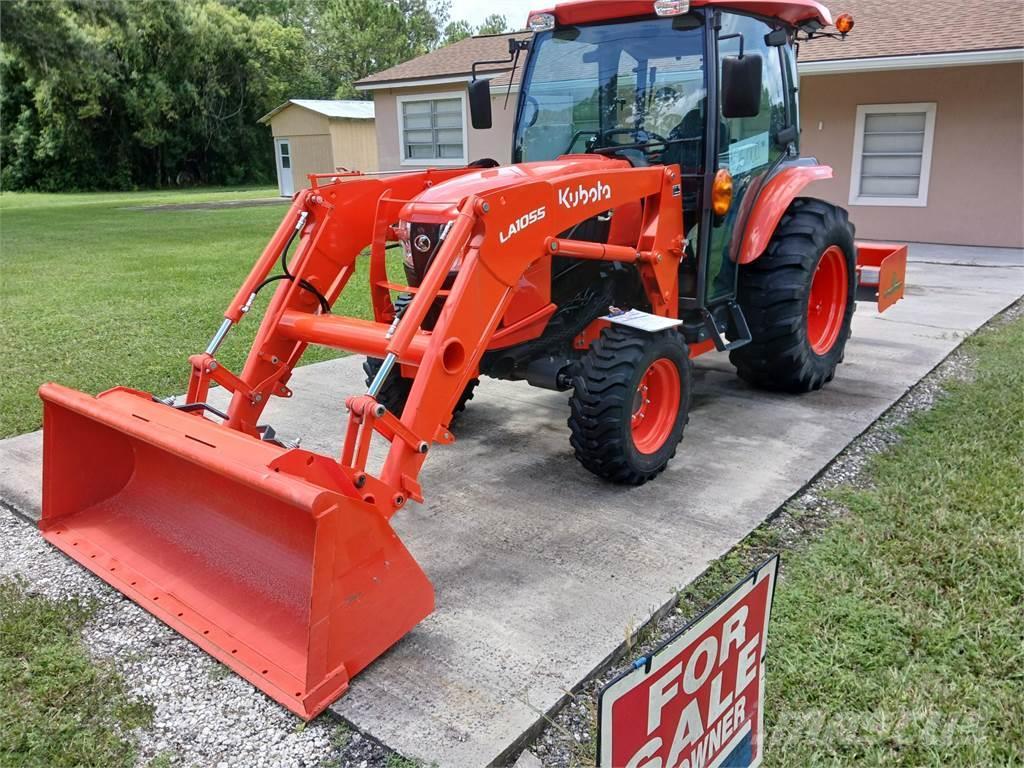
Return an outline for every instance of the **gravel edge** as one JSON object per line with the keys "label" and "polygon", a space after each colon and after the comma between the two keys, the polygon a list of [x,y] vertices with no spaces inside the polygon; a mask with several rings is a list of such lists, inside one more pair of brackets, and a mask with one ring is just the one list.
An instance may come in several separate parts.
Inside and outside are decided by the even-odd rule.
{"label": "gravel edge", "polygon": [[[511,765],[518,751],[519,765],[564,768],[595,765],[597,691],[630,667],[630,660],[647,655],[700,614],[717,593],[707,594],[715,577],[714,568],[723,558],[737,555],[744,568],[752,569],[777,552],[791,551],[814,540],[848,510],[828,496],[828,492],[840,486],[871,487],[866,470],[870,458],[901,441],[901,428],[914,414],[930,409],[944,394],[947,383],[974,379],[976,361],[962,343],[897,401],[801,489],[769,516],[765,521],[690,584],[667,606],[669,610],[636,630],[631,645],[618,651],[612,662],[567,695],[565,700],[546,715],[544,727],[508,758]],[[963,340],[1024,317],[1024,301],[1020,298]]]}
{"label": "gravel edge", "polygon": [[[128,692],[154,708],[153,725],[130,734],[138,749],[138,765],[209,766],[261,766],[347,768],[403,768],[417,765],[329,712],[306,724],[108,585],[46,543],[24,517],[0,501],[0,539],[3,543],[0,578],[24,577],[32,592],[56,600],[95,598],[99,608],[83,632],[83,640],[94,659],[111,663],[124,678]],[[961,345],[912,388],[804,487],[730,552],[743,551],[743,561],[752,567],[779,549],[785,551],[811,540],[845,512],[826,497],[825,492],[843,484],[864,485],[867,460],[899,441],[899,429],[913,414],[931,407],[951,380],[971,380],[975,363]],[[681,628],[707,604],[701,590],[711,578],[707,570],[682,592],[679,607],[637,629],[634,643],[548,713],[545,727],[510,753],[510,765],[519,751],[519,766],[545,765],[554,768],[593,764],[597,690],[629,666],[621,660],[645,654]],[[1024,301],[1017,301],[983,326],[976,334],[1024,316]],[[753,543],[766,528],[773,532],[771,549]]]}

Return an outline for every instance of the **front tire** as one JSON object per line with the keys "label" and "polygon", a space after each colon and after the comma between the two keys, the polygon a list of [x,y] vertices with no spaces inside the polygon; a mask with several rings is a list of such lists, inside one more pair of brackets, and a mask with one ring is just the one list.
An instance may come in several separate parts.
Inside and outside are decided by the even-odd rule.
{"label": "front tire", "polygon": [[596,475],[620,484],[641,485],[662,472],[675,453],[688,419],[691,388],[691,369],[687,345],[675,329],[652,334],[613,325],[605,330],[583,358],[573,381],[574,392],[569,401],[571,412],[568,424],[576,457],[584,467]]}
{"label": "front tire", "polygon": [[783,216],[764,254],[754,262],[740,269],[738,299],[750,328],[752,341],[731,352],[730,359],[742,379],[761,388],[778,391],[805,392],[819,389],[833,379],[837,365],[842,361],[855,307],[855,288],[856,284],[854,230],[845,210],[817,199],[797,197]]}

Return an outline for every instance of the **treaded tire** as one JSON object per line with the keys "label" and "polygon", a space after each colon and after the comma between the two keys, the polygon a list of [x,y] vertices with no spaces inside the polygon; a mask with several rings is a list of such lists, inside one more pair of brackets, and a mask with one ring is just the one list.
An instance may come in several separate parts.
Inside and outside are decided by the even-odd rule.
{"label": "treaded tire", "polygon": [[[751,332],[751,342],[731,352],[730,359],[742,379],[758,387],[776,391],[805,392],[819,389],[833,379],[837,365],[842,361],[855,307],[855,262],[854,229],[844,209],[814,198],[795,198],[784,214],[764,254],[754,262],[739,268],[738,298]],[[846,303],[835,339],[827,350],[815,352],[809,329],[808,310],[815,273],[824,254],[833,245],[840,249],[846,265]]]}
{"label": "treaded tire", "polygon": [[[675,453],[688,419],[691,390],[691,367],[687,345],[680,334],[674,329],[653,334],[613,325],[605,329],[583,357],[572,382],[574,391],[570,399],[570,441],[576,457],[586,469],[598,476],[620,484],[641,485],[662,472]],[[665,359],[678,374],[679,388],[678,411],[670,421],[666,419],[667,436],[655,451],[643,453],[637,448],[632,425],[638,388],[652,364]]]}
{"label": "treaded tire", "polygon": [[[400,417],[403,411],[412,387],[412,380],[402,376],[397,364],[391,371],[378,394],[377,401],[383,405],[390,411]],[[473,398],[475,388],[479,382],[479,378],[473,378],[468,382],[453,411],[453,417],[464,411],[469,401]],[[363,369],[366,376],[366,386],[370,385],[383,363],[381,359],[373,357],[367,357],[363,364]]]}

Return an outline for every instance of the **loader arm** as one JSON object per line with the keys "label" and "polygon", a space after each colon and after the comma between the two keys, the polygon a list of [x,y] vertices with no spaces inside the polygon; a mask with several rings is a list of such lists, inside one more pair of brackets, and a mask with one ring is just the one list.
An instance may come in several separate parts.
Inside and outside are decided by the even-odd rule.
{"label": "loader arm", "polygon": [[[265,252],[225,313],[228,320],[243,316],[251,294],[278,262],[292,227],[302,228],[289,267],[294,280],[283,281],[271,300],[241,374],[235,378],[209,354],[194,357],[188,403],[199,404],[204,399],[211,379],[233,390],[226,426],[256,436],[257,423],[271,395],[290,397],[286,382],[309,342],[381,357],[389,356],[417,370],[404,414],[385,414],[370,396],[353,396],[347,402],[350,412],[340,466],[388,518],[409,499],[423,500],[417,478],[430,445],[452,441],[448,426],[453,408],[467,381],[477,375],[480,358],[490,345],[512,297],[530,265],[551,254],[637,263],[654,312],[675,317],[682,223],[676,192],[678,171],[671,168],[633,169],[621,161],[601,160],[598,171],[569,172],[548,180],[524,179],[444,203],[416,201],[417,194],[466,171],[430,171],[385,179],[347,178],[301,192]],[[430,215],[452,225],[422,285],[415,289],[387,283],[383,265],[385,246],[395,239],[395,222]],[[589,244],[557,239],[555,235],[600,212],[644,200],[646,213],[636,247]],[[376,323],[322,312],[315,294],[301,284],[313,286],[333,305],[355,269],[355,258],[369,246],[373,257],[371,290],[378,318]],[[368,477],[365,470],[373,432],[393,443],[379,478]],[[395,327],[391,290],[413,291],[413,298]],[[429,308],[442,293],[447,293],[437,325],[429,333],[420,327]],[[446,292],[441,285],[454,263],[460,264],[454,285]],[[519,228],[521,218],[543,209],[543,218]],[[579,195],[597,189],[591,201]]]}
{"label": "loader arm", "polygon": [[[682,231],[678,167],[631,168],[624,161],[587,157],[503,169],[428,171],[384,178],[353,175],[321,180],[297,196],[284,220],[224,314],[224,321],[205,353],[193,356],[186,404],[173,407],[145,393],[120,388],[92,397],[49,383],[39,390],[45,405],[43,513],[39,525],[47,539],[297,714],[312,718],[348,687],[348,681],[433,610],[433,588],[388,522],[410,499],[423,500],[417,476],[433,444],[452,442],[449,426],[454,405],[489,345],[511,335],[540,334],[550,306],[549,284],[528,284],[537,311],[502,326],[512,299],[550,255],[635,264],[651,310],[670,317],[677,312]],[[389,413],[370,392],[350,395],[340,458],[278,444],[258,422],[270,396],[290,397],[290,374],[310,342],[380,357],[415,373],[403,413]],[[384,249],[397,239],[401,221],[429,216],[450,226],[422,282],[416,289],[387,282]],[[242,320],[290,246],[294,245],[241,373],[230,372],[216,360],[217,347],[234,324]],[[576,224],[605,211],[641,203],[644,210],[635,245],[601,244],[558,237]],[[370,246],[374,321],[335,315],[327,310],[341,296],[365,247]],[[381,438],[391,443],[379,476],[367,471],[370,443]],[[213,382],[233,393],[223,420],[205,401]],[[444,304],[431,331],[422,327],[427,311],[441,298]],[[415,293],[399,316],[391,300],[392,292]],[[458,274],[448,290],[444,279],[454,270]]]}

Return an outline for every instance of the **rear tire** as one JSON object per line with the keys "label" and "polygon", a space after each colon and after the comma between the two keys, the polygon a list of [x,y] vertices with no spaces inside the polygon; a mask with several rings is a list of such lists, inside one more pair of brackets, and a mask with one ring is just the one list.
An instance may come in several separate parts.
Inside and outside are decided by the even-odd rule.
{"label": "rear tire", "polygon": [[783,216],[764,254],[751,264],[740,267],[738,298],[751,332],[751,342],[731,352],[730,359],[742,379],[761,388],[778,391],[805,392],[819,389],[834,377],[837,365],[842,361],[855,307],[855,288],[856,284],[854,230],[845,210],[817,199],[796,198]]}
{"label": "rear tire", "polygon": [[[396,364],[391,371],[377,395],[376,400],[397,416],[401,417],[412,387],[412,380],[401,375],[399,368]],[[479,382],[479,378],[473,378],[468,382],[453,411],[453,417],[465,410],[467,404],[473,398],[475,388]],[[363,369],[366,376],[366,385],[369,387],[383,364],[381,358],[367,357],[363,365]]]}
{"label": "rear tire", "polygon": [[568,423],[575,455],[582,465],[594,474],[620,484],[641,485],[662,472],[675,453],[688,419],[691,388],[691,369],[687,345],[675,329],[652,334],[613,325],[605,329],[582,360],[573,382],[574,392],[569,401],[571,413]]}

